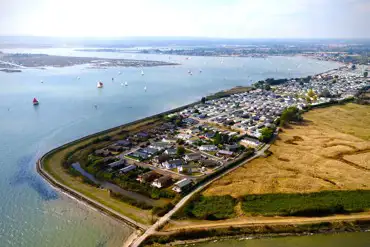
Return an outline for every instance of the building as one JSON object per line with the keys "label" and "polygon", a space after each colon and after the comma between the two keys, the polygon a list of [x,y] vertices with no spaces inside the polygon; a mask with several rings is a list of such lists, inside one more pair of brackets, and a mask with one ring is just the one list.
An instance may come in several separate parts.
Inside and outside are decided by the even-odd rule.
{"label": "building", "polygon": [[137,168],[136,167],[135,165],[129,165],[129,166],[122,168],[118,171],[121,173],[126,173]]}
{"label": "building", "polygon": [[126,161],[124,160],[120,160],[113,162],[107,165],[110,169],[118,169],[123,167],[124,165],[125,167]]}
{"label": "building", "polygon": [[177,150],[172,148],[173,149],[167,149],[164,153],[168,155],[172,156],[177,154]]}
{"label": "building", "polygon": [[179,166],[183,165],[183,161],[179,159],[174,159],[176,160],[170,160],[163,163],[162,162],[162,166],[166,168],[166,169],[170,169],[175,168]]}
{"label": "building", "polygon": [[119,142],[118,140],[115,144],[119,146],[127,147],[131,146],[131,142],[128,140],[120,140]]}
{"label": "building", "polygon": [[188,162],[193,161],[197,161],[201,159],[202,157],[200,153],[188,153],[190,154],[186,154],[184,157],[184,160]]}
{"label": "building", "polygon": [[163,176],[159,178],[158,178],[153,181],[151,185],[154,187],[160,188],[164,188],[170,186],[172,184],[172,180],[173,181],[171,176]]}
{"label": "building", "polygon": [[99,149],[101,150],[97,150],[93,153],[97,156],[106,157],[113,155],[112,154],[110,151],[103,149]]}
{"label": "building", "polygon": [[218,156],[232,156],[233,154],[233,152],[231,151],[223,150],[219,150],[217,153]]}
{"label": "building", "polygon": [[199,150],[202,151],[213,151],[217,150],[217,147],[214,145],[203,145],[199,147]]}
{"label": "building", "polygon": [[174,188],[173,186],[172,190],[178,193],[181,193],[191,188],[192,184],[192,181],[190,179],[184,178],[186,179],[183,179],[175,183]]}
{"label": "building", "polygon": [[261,142],[255,139],[250,138],[246,137],[242,140],[241,139],[241,143],[249,147],[256,147],[262,144],[261,143]]}
{"label": "building", "polygon": [[142,183],[148,183],[153,181],[161,176],[161,175],[157,173],[154,171],[149,171],[149,172],[142,174],[139,175],[136,180]]}

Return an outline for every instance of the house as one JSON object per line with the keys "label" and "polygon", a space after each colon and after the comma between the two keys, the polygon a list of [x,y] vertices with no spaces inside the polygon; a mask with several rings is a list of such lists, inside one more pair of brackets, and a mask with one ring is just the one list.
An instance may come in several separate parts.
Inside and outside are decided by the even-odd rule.
{"label": "house", "polygon": [[157,173],[154,171],[149,171],[149,172],[142,174],[139,175],[136,180],[140,182],[141,183],[148,183],[153,181],[161,176],[161,175]]}
{"label": "house", "polygon": [[145,153],[138,151],[134,151],[136,152],[133,152],[127,155],[130,156],[137,158],[141,160],[144,160],[149,158],[149,155]]}
{"label": "house", "polygon": [[192,172],[192,167],[188,165],[182,165],[177,167],[178,171],[178,172],[183,173],[191,174]]}
{"label": "house", "polygon": [[242,140],[241,139],[241,143],[249,147],[256,147],[262,144],[261,143],[261,142],[255,139],[250,138],[246,137]]}
{"label": "house", "polygon": [[124,149],[120,146],[116,145],[112,145],[108,147],[108,150],[112,152],[122,152],[123,150]]}
{"label": "house", "polygon": [[214,160],[210,159],[204,159],[200,161],[201,165],[204,167],[212,168],[220,165],[220,163]]}
{"label": "house", "polygon": [[215,136],[215,132],[208,132],[204,134],[205,137],[209,139],[213,138]]}
{"label": "house", "polygon": [[138,150],[140,152],[150,155],[150,156],[155,154],[159,151],[157,149],[148,147],[147,148],[143,148]]}
{"label": "house", "polygon": [[177,154],[177,150],[172,148],[173,149],[167,149],[164,153],[168,155],[172,155],[172,156]]}
{"label": "house", "polygon": [[225,150],[230,151],[237,151],[239,147],[239,145],[238,144],[234,144],[230,145],[231,144],[225,144],[224,146]]}
{"label": "house", "polygon": [[159,164],[161,164],[171,159],[171,156],[170,156],[166,154],[162,154],[157,156],[152,160],[156,163]]}
{"label": "house", "polygon": [[192,136],[188,134],[181,133],[176,136],[178,139],[187,140],[191,138]]}
{"label": "house", "polygon": [[119,160],[114,162],[113,162],[107,165],[109,168],[114,169],[118,169],[123,167],[124,165],[125,167],[126,161],[124,160]]}
{"label": "house", "polygon": [[194,125],[199,123],[200,122],[196,120],[191,118],[186,118],[182,120],[182,122],[188,125]]}
{"label": "house", "polygon": [[158,178],[153,181],[151,185],[154,187],[160,188],[164,188],[170,186],[172,184],[172,180],[173,181],[171,176],[163,176],[159,178]]}
{"label": "house", "polygon": [[130,165],[128,166],[127,166],[123,168],[122,168],[118,171],[121,173],[126,173],[137,168],[136,167],[135,165]]}
{"label": "house", "polygon": [[115,144],[119,146],[128,147],[132,145],[130,141],[128,140],[119,140],[121,141],[117,141]]}
{"label": "house", "polygon": [[163,165],[166,169],[170,169],[175,168],[183,164],[183,161],[179,159],[174,159],[176,160],[170,160],[163,163],[162,162],[162,167]]}
{"label": "house", "polygon": [[141,140],[147,140],[149,138],[149,134],[145,132],[140,132],[136,134],[136,137],[140,139]]}
{"label": "house", "polygon": [[171,145],[170,143],[166,142],[155,142],[153,143],[148,147],[156,149],[159,151],[161,151],[165,149],[170,147]]}
{"label": "house", "polygon": [[174,188],[173,186],[172,190],[178,193],[184,192],[185,191],[189,189],[192,185],[192,180],[186,178],[184,179],[183,179],[175,183]]}
{"label": "house", "polygon": [[99,149],[101,150],[96,150],[94,153],[96,156],[105,157],[111,156],[113,154],[109,151],[104,149]]}
{"label": "house", "polygon": [[184,157],[185,161],[189,162],[192,161],[196,161],[200,160],[202,156],[201,155],[200,153],[188,153],[190,154],[186,154]]}
{"label": "house", "polygon": [[219,150],[217,153],[218,156],[232,156],[233,154],[233,152],[231,151],[223,150]]}
{"label": "house", "polygon": [[199,150],[202,151],[213,151],[217,150],[217,147],[214,145],[203,145],[199,147]]}

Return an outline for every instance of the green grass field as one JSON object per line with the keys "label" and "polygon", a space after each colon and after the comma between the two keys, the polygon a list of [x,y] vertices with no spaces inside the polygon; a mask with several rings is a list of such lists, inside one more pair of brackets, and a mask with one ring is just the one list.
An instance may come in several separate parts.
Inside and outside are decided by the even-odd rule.
{"label": "green grass field", "polygon": [[299,194],[272,194],[250,195],[244,196],[242,203],[242,210],[247,214],[255,215],[272,216],[280,215],[281,216],[322,216],[355,212],[359,212],[370,209],[370,190],[357,190],[355,191],[324,191],[315,193]]}

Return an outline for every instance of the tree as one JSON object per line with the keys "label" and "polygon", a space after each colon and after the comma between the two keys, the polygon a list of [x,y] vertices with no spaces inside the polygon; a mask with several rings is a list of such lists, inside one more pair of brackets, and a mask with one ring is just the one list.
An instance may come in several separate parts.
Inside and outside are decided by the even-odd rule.
{"label": "tree", "polygon": [[292,121],[302,121],[303,117],[302,119],[301,113],[297,107],[293,106],[284,110],[281,116],[280,121],[280,126],[283,126]]}
{"label": "tree", "polygon": [[259,138],[260,141],[267,142],[272,138],[274,130],[270,128],[265,127],[260,130],[261,136]]}
{"label": "tree", "polygon": [[368,71],[365,71],[363,75],[366,79],[368,76]]}
{"label": "tree", "polygon": [[356,65],[354,63],[351,67],[352,70],[355,70],[356,69]]}
{"label": "tree", "polygon": [[307,94],[310,98],[311,97],[315,96],[315,92],[311,89],[310,89]]}
{"label": "tree", "polygon": [[177,155],[182,156],[184,153],[185,155],[185,148],[182,146],[178,146],[177,149]]}
{"label": "tree", "polygon": [[214,137],[213,143],[215,144],[213,145],[217,145],[222,144],[222,138],[220,133],[218,132],[217,132]]}
{"label": "tree", "polygon": [[264,87],[265,90],[271,90],[271,86],[268,84],[267,83]]}
{"label": "tree", "polygon": [[206,98],[204,97],[201,98],[201,103],[204,104],[206,103]]}

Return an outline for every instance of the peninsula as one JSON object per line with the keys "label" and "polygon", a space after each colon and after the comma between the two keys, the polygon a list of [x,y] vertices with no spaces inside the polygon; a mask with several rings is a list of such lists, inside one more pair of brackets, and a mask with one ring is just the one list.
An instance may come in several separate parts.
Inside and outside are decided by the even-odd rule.
{"label": "peninsula", "polygon": [[[299,124],[303,129],[308,122],[302,119],[310,109],[339,104],[355,100],[369,88],[370,82],[362,67],[344,66],[338,69],[310,77],[302,78],[276,80],[272,78],[257,82],[251,87],[240,87],[203,98],[197,102],[88,136],[64,145],[45,154],[37,163],[37,168],[41,175],[58,188],[112,216],[124,221],[140,231],[139,235],[130,246],[138,246],[146,240],[146,244],[170,242],[175,239],[189,239],[201,232],[205,238],[210,235],[199,227],[205,226],[210,229],[237,225],[234,219],[237,215],[267,217],[279,215],[285,217],[300,216],[301,224],[325,222],[329,220],[320,216],[367,211],[370,207],[370,200],[360,200],[369,197],[370,193],[366,188],[370,185],[370,181],[363,181],[354,187],[348,187],[343,180],[338,192],[327,192],[315,195],[315,186],[305,194],[297,194],[287,199],[285,195],[280,193],[293,191],[266,190],[270,195],[248,197],[243,194],[238,194],[239,198],[233,197],[234,193],[244,193],[241,189],[233,189],[233,174],[237,174],[240,167],[274,154],[269,149],[272,143],[281,136],[278,131],[289,132],[290,125]],[[312,208],[286,208],[271,204],[270,208],[261,206],[260,201],[274,200],[273,196],[301,203],[306,200],[310,200]],[[361,154],[367,152],[369,143],[352,140],[356,145],[343,140],[344,146],[358,145]],[[291,145],[298,145],[302,137],[291,139],[283,137]],[[318,174],[320,180],[329,183],[337,183]],[[358,206],[353,207],[344,197],[353,199]],[[354,159],[363,159],[357,156],[349,158],[349,162],[356,163]],[[267,225],[273,225],[278,222],[271,218]],[[316,221],[308,221],[307,217],[318,217]],[[340,198],[341,203],[334,199],[324,203],[329,198]],[[220,187],[228,188],[226,196]],[[362,171],[367,173],[369,168],[363,166]],[[285,167],[294,173],[295,167]],[[264,177],[267,173],[262,170],[260,176]],[[288,157],[279,157],[285,163]],[[360,188],[362,191],[346,191]],[[338,188],[326,187],[328,191]],[[283,227],[275,230],[284,232]],[[238,232],[247,234],[241,230],[237,230],[234,235]],[[333,155],[337,154],[335,150],[331,150]],[[175,220],[167,224],[170,218]],[[302,226],[303,231],[309,229]]]}
{"label": "peninsula", "polygon": [[65,67],[79,65],[88,65],[89,68],[98,68],[121,67],[149,67],[158,66],[179,65],[176,63],[172,63],[160,61],[141,60],[125,59],[112,59],[104,58],[84,57],[62,56],[39,54],[10,53],[0,53],[0,71],[7,72],[19,72],[23,69],[32,68],[38,68],[43,69],[46,67]]}

